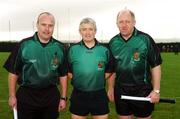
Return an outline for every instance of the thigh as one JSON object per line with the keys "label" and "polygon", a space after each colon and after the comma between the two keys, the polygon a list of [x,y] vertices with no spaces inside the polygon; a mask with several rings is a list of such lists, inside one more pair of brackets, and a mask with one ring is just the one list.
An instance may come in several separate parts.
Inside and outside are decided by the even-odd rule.
{"label": "thigh", "polygon": [[108,114],[104,114],[106,115],[101,115],[93,116],[93,119],[108,119]]}
{"label": "thigh", "polygon": [[48,89],[50,90],[48,91],[43,99],[44,99],[43,102],[45,104],[42,104],[43,108],[42,106],[42,113],[43,119],[57,119],[59,115],[58,107],[59,107],[60,98],[59,91],[57,87],[53,87],[55,88]]}
{"label": "thigh", "polygon": [[23,88],[20,87],[18,90],[16,96],[17,94],[17,107],[18,119],[34,119],[38,118],[38,117],[40,114],[40,107],[37,105],[36,104],[31,98],[31,96],[29,95],[27,90]]}
{"label": "thigh", "polygon": [[147,95],[151,92],[152,88],[151,86],[147,85],[143,85],[141,86],[123,86],[119,89],[115,89],[115,96],[116,110],[118,114],[128,116],[126,115],[130,115],[132,114],[138,117],[146,117],[150,116],[152,112],[154,109],[154,104],[151,103],[146,101],[140,101],[124,100],[119,99],[121,98],[121,94],[126,95],[133,96],[144,97],[149,96]]}
{"label": "thigh", "polygon": [[128,116],[133,114],[132,113],[130,106],[129,108],[129,101],[127,100],[121,100],[121,96],[122,92],[121,89],[117,88],[115,88],[114,93],[115,106],[117,114],[120,115]]}
{"label": "thigh", "polygon": [[17,111],[18,119],[36,119],[36,117],[38,117],[39,113],[38,115],[38,111],[32,109],[32,108],[25,104],[22,104],[18,103],[17,106]]}
{"label": "thigh", "polygon": [[[59,114],[58,112],[58,108],[60,97],[59,91],[58,91],[57,87],[52,87],[45,89],[38,89],[40,90],[24,87],[20,87],[17,92],[17,105],[18,117],[22,117],[22,119],[35,119],[39,118],[46,119],[55,119],[57,118]],[[41,116],[43,117],[38,117]]]}
{"label": "thigh", "polygon": [[56,110],[49,110],[46,112],[47,111],[43,112],[43,118],[41,119],[57,119],[59,116],[59,112]]}
{"label": "thigh", "polygon": [[69,108],[70,112],[76,116],[86,116],[90,113],[89,112],[87,105],[86,106],[87,100],[85,96],[84,98],[84,94],[81,94],[83,93],[75,89],[73,89],[70,100],[70,106]]}
{"label": "thigh", "polygon": [[143,118],[147,117],[151,115],[153,110],[154,110],[154,104],[149,102],[143,101],[130,101],[131,108],[133,112],[133,113],[136,117],[140,117]]}
{"label": "thigh", "polygon": [[[131,102],[132,106],[132,110],[133,110],[135,116],[138,117],[143,117],[141,118],[149,117],[152,113],[152,112],[154,109],[154,104],[146,101],[133,101]],[[139,87],[138,91],[139,90],[136,95],[140,97],[144,97],[148,96],[152,89],[152,87],[147,85],[146,85]]]}
{"label": "thigh", "polygon": [[71,119],[87,119],[87,116],[81,116],[73,114],[71,114]]}
{"label": "thigh", "polygon": [[93,92],[92,97],[89,103],[86,104],[89,106],[89,107],[91,115],[95,116],[99,116],[106,117],[105,114],[106,116],[109,112],[109,110],[108,101],[109,103],[106,91],[104,89],[102,90],[101,90]]}

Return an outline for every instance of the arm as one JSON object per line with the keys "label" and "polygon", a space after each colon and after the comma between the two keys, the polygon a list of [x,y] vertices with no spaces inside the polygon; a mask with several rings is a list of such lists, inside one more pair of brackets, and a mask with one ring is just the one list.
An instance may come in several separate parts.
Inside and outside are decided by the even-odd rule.
{"label": "arm", "polygon": [[151,71],[152,76],[152,80],[153,92],[152,90],[148,97],[152,98],[151,99],[151,102],[154,103],[160,102],[159,101],[160,97],[160,93],[155,92],[155,90],[160,90],[160,86],[161,74],[161,66],[159,65],[157,66],[152,68]]}
{"label": "arm", "polygon": [[[60,89],[61,97],[66,98],[67,96],[67,76],[64,76],[59,78],[60,85]],[[66,100],[62,99],[60,99],[59,110],[60,111],[65,109],[66,107]]]}
{"label": "arm", "polygon": [[16,92],[16,85],[18,77],[16,74],[9,73],[8,78],[9,93],[9,105],[11,108],[15,107],[15,109],[17,105]]}
{"label": "arm", "polygon": [[69,72],[67,77],[68,79],[72,79],[73,76],[72,73]]}
{"label": "arm", "polygon": [[116,76],[114,72],[108,79],[108,96],[109,100],[113,102],[114,100],[114,86],[115,78]]}

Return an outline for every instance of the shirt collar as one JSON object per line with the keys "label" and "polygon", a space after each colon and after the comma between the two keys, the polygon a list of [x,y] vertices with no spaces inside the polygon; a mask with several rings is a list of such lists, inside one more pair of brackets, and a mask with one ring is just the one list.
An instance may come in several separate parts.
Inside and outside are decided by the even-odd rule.
{"label": "shirt collar", "polygon": [[96,38],[94,38],[95,42],[95,45],[93,47],[89,48],[86,46],[82,38],[81,42],[80,40],[80,44],[84,46],[88,49],[92,49],[96,46],[100,44],[99,43]]}

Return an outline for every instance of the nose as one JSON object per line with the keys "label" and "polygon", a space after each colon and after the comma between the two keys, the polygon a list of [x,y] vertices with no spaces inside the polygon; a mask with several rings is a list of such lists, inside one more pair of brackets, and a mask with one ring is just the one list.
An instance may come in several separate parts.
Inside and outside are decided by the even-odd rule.
{"label": "nose", "polygon": [[49,25],[45,26],[45,30],[49,31],[49,26],[47,26]]}

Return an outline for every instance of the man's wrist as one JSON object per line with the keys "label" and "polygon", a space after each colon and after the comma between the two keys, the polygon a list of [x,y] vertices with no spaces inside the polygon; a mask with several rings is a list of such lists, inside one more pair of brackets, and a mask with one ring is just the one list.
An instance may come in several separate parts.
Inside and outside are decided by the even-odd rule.
{"label": "man's wrist", "polygon": [[60,97],[61,100],[67,101],[68,98],[66,97]]}
{"label": "man's wrist", "polygon": [[9,98],[15,98],[17,96],[9,96]]}
{"label": "man's wrist", "polygon": [[158,94],[160,94],[160,90],[153,89],[155,90],[152,91]]}

